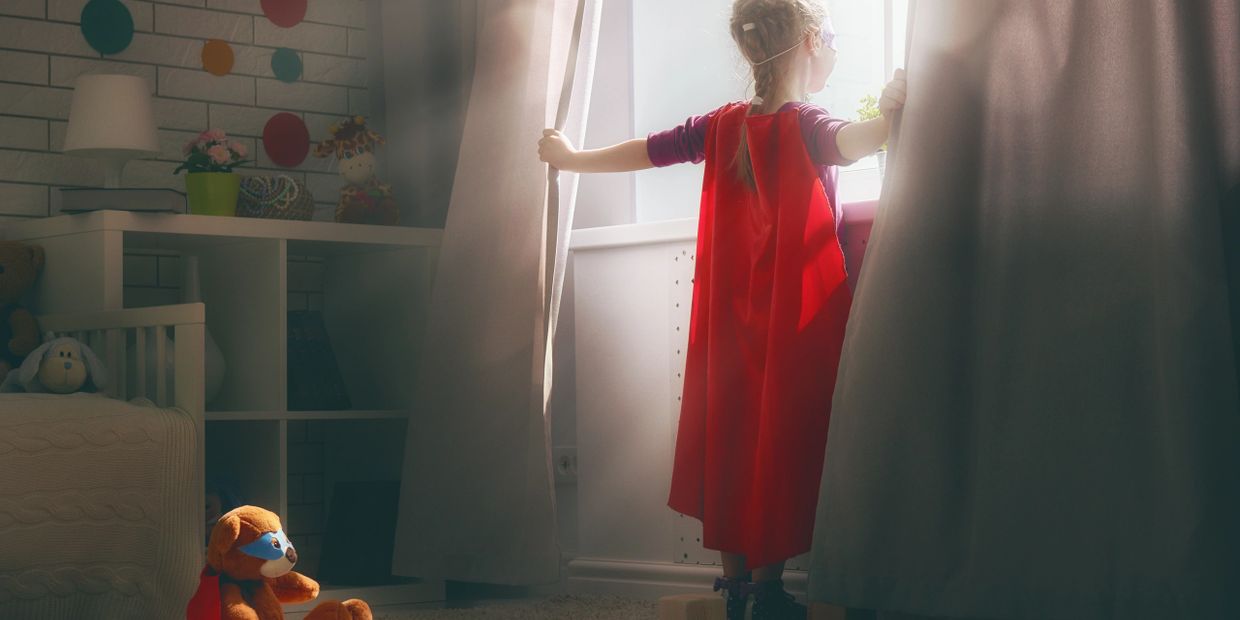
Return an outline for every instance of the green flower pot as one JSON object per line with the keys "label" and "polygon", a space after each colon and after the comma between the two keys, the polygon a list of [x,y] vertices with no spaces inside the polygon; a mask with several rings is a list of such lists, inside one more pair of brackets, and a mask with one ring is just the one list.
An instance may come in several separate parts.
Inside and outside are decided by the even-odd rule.
{"label": "green flower pot", "polygon": [[197,215],[235,216],[241,178],[234,172],[198,172],[186,174],[186,182],[190,213]]}

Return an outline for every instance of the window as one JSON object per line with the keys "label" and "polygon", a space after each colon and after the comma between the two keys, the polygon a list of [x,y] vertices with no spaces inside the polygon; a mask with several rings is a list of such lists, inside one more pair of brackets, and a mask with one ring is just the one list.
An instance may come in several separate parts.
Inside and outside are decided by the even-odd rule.
{"label": "window", "polygon": [[[728,31],[730,0],[680,0],[671,3],[658,0],[633,0],[633,37],[634,121],[635,135],[642,136],[683,123],[687,117],[714,109],[724,102],[751,97],[749,67],[742,62]],[[841,118],[855,119],[862,98],[867,95],[877,96],[894,69],[903,65],[905,27],[909,0],[825,0],[837,33],[838,62],[825,90],[810,99]],[[640,173],[636,180],[637,218],[638,222],[697,216],[701,182],[701,167],[676,166]],[[872,156],[841,170],[839,196],[843,204],[876,198],[880,185],[876,159]]]}

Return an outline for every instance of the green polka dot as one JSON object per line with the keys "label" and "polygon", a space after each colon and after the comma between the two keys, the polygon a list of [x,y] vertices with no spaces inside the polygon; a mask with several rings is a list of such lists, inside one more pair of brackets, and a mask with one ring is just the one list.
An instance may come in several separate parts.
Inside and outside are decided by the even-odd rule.
{"label": "green polka dot", "polygon": [[302,69],[302,62],[296,51],[288,48],[279,48],[273,53],[272,60],[272,69],[277,79],[286,82],[295,82],[301,77]]}
{"label": "green polka dot", "polygon": [[115,54],[127,48],[133,39],[134,31],[133,19],[128,9],[118,0],[91,0],[82,8],[81,19],[81,32],[91,47],[102,54]]}

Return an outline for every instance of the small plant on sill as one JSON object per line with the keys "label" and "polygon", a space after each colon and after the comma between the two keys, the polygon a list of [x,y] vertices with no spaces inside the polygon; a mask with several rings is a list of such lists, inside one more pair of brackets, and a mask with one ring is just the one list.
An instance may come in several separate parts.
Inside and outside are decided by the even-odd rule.
{"label": "small plant on sill", "polygon": [[[878,101],[876,97],[872,95],[868,95],[860,100],[861,106],[857,111],[858,121],[866,121],[881,117],[882,113],[878,105]],[[887,148],[886,142],[879,147],[878,151],[885,151]]]}

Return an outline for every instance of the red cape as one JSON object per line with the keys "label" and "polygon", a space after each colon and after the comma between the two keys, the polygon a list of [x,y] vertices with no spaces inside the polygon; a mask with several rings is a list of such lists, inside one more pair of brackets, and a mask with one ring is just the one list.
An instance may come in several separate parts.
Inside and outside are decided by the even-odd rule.
{"label": "red cape", "polygon": [[220,577],[209,567],[205,567],[200,575],[200,583],[197,590],[187,605],[187,620],[219,620],[222,616],[219,581]]}
{"label": "red cape", "polygon": [[[708,129],[691,318],[684,387],[669,506],[703,521],[704,547],[745,555],[749,567],[759,567],[801,554],[810,548],[832,398],[851,297],[831,206],[804,144],[797,110],[746,117],[747,104],[731,104],[714,116]],[[756,179],[756,191],[739,180],[732,164],[745,126]]]}

